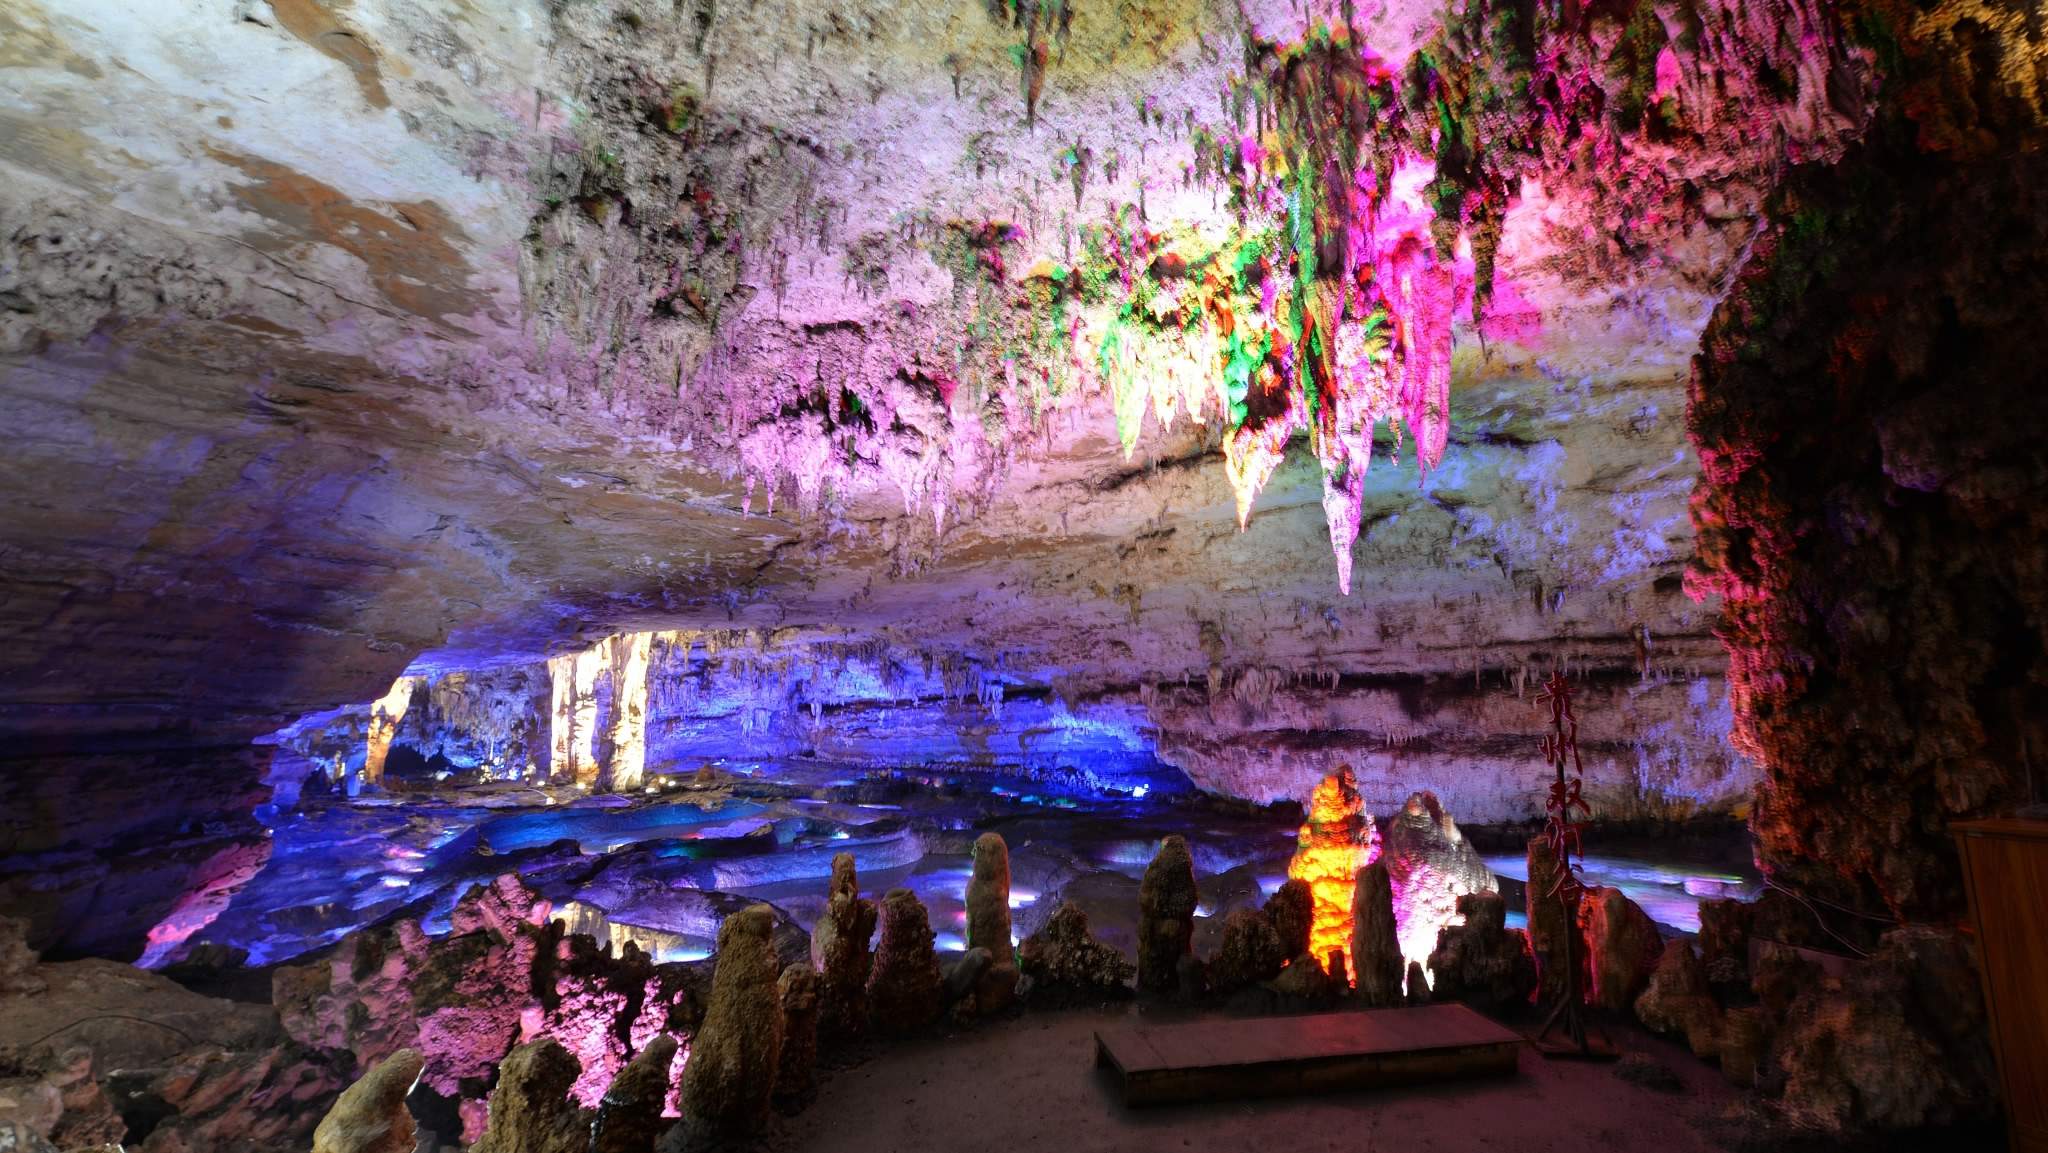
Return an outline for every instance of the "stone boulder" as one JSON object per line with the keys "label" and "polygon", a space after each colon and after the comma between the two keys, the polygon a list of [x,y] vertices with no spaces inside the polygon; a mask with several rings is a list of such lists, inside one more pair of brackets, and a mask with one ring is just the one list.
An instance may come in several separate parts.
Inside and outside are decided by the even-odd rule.
{"label": "stone boulder", "polygon": [[782,1013],[783,1037],[774,1095],[777,1099],[800,1099],[812,1089],[818,1049],[820,981],[817,973],[805,963],[785,966],[777,982],[777,991]]}
{"label": "stone boulder", "polygon": [[1915,925],[1884,933],[1876,953],[1840,978],[1829,978],[1805,990],[1790,1004],[1785,1021],[1770,1042],[1768,1062],[1783,1085],[1775,1106],[1797,1127],[1844,1140],[1861,1140],[1932,1126],[1982,1120],[1996,1112],[1997,1079],[1971,943],[1955,930]]}
{"label": "stone boulder", "polygon": [[[265,1048],[232,1050],[200,1045],[178,1055],[144,1084],[125,1091],[131,1097],[174,1112],[157,1123],[138,1147],[142,1153],[186,1153],[197,1150],[241,1148],[300,1149],[308,1147],[319,1120],[318,1104],[332,1102],[348,1084],[333,1058],[290,1042]],[[129,1084],[126,1077],[109,1083]]]}
{"label": "stone boulder", "polygon": [[590,1127],[589,1153],[649,1153],[669,1124],[662,1114],[669,1095],[671,1070],[679,1046],[674,1038],[659,1034],[619,1072],[601,1099]]}
{"label": "stone boulder", "polygon": [[1309,952],[1314,908],[1314,896],[1308,881],[1291,877],[1281,885],[1265,903],[1264,910],[1280,938],[1283,951],[1290,958]]}
{"label": "stone boulder", "polygon": [[1757,916],[1758,903],[1723,898],[1704,900],[1699,905],[1700,926],[1696,938],[1704,971],[1711,986],[1741,986],[1749,980],[1750,949],[1749,943]]}
{"label": "stone boulder", "polygon": [[[1386,823],[1380,859],[1388,869],[1393,906],[1398,912],[1398,934],[1402,956],[1426,957],[1435,946],[1439,930],[1455,918],[1458,899],[1468,894],[1497,890],[1497,881],[1477,850],[1466,839],[1432,791],[1413,792]],[[1354,946],[1352,961],[1355,972],[1361,963]]]}
{"label": "stone boulder", "polygon": [[341,1094],[314,1130],[312,1153],[414,1153],[417,1129],[405,1100],[420,1079],[425,1060],[417,1049],[403,1049],[376,1065]]}
{"label": "stone boulder", "polygon": [[1365,1008],[1386,1008],[1402,1003],[1403,956],[1397,928],[1388,861],[1383,857],[1358,872],[1354,891],[1353,922],[1350,961],[1356,977],[1355,993]]}
{"label": "stone boulder", "polygon": [[1287,959],[1280,936],[1264,912],[1239,908],[1224,919],[1220,945],[1208,964],[1206,977],[1209,990],[1218,994],[1227,994],[1247,986],[1272,979],[1279,975]]}
{"label": "stone boulder", "polygon": [[879,914],[873,902],[859,898],[854,857],[849,853],[839,853],[834,858],[826,908],[814,927],[810,941],[811,961],[819,973],[819,1033],[822,1040],[829,1042],[851,1039],[865,1031],[868,1021],[867,987],[872,971],[871,943]]}
{"label": "stone boulder", "polygon": [[497,1084],[490,1095],[487,1124],[469,1153],[584,1153],[590,1142],[590,1117],[568,1097],[583,1069],[573,1054],[549,1037],[516,1046],[499,1067]]}
{"label": "stone boulder", "polygon": [[1339,981],[1331,977],[1320,962],[1310,953],[1304,952],[1288,963],[1281,973],[1262,986],[1278,999],[1273,1007],[1277,1011],[1304,1010],[1324,1007],[1341,993],[1343,986]]}
{"label": "stone boulder", "polygon": [[1689,942],[1677,941],[1666,948],[1633,1007],[1637,1019],[1652,1032],[1685,1039],[1697,1056],[1708,1057],[1718,1054],[1721,1009],[1709,992],[1704,968]]}
{"label": "stone boulder", "polygon": [[943,1006],[943,976],[933,948],[934,936],[926,909],[911,890],[898,888],[886,894],[881,904],[881,925],[868,992],[872,1026],[881,1033],[899,1035],[924,1029],[938,1016]]}
{"label": "stone boulder", "polygon": [[1030,996],[1033,1001],[1049,1005],[1097,1003],[1130,996],[1134,966],[1120,951],[1097,940],[1089,931],[1086,912],[1072,902],[1063,902],[1039,931],[1024,939],[1020,951],[1021,969],[1031,983]]}
{"label": "stone boulder", "polygon": [[1433,1000],[1460,1000],[1484,1012],[1496,1013],[1525,1006],[1538,985],[1535,962],[1526,934],[1505,928],[1505,904],[1499,893],[1489,891],[1460,897],[1456,911],[1464,917],[1464,924],[1442,928],[1428,966],[1434,977]]}
{"label": "stone boulder", "polygon": [[1159,850],[1142,877],[1139,898],[1137,983],[1141,992],[1172,993],[1178,988],[1181,958],[1191,956],[1194,914],[1199,903],[1192,858],[1184,837],[1171,834],[1162,840]]}
{"label": "stone boulder", "polygon": [[1580,928],[1587,947],[1587,968],[1591,979],[1586,1001],[1614,1012],[1626,1012],[1646,988],[1665,945],[1656,924],[1643,909],[1616,888],[1594,886],[1585,890],[1580,905]]}
{"label": "stone boulder", "polygon": [[782,1041],[782,1009],[778,982],[780,969],[772,945],[775,916],[767,905],[756,905],[727,917],[720,928],[709,1004],[684,1068],[682,1110],[693,1134],[712,1141],[755,1134],[767,1123],[779,1067]]}

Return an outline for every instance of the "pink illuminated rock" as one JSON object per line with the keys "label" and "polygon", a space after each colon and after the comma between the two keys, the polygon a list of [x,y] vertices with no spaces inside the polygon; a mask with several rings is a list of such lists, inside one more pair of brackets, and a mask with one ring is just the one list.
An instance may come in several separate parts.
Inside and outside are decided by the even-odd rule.
{"label": "pink illuminated rock", "polygon": [[[1426,961],[1436,946],[1439,931],[1455,919],[1460,897],[1496,889],[1496,879],[1432,792],[1414,792],[1387,823],[1382,858],[1387,864],[1402,956],[1407,961]],[[1396,966],[1396,985],[1405,963]]]}

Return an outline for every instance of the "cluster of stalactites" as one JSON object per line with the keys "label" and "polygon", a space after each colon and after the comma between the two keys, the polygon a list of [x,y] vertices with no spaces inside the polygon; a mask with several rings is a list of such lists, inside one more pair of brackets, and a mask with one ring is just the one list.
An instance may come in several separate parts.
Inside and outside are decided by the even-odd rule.
{"label": "cluster of stalactites", "polygon": [[[1305,432],[1322,469],[1325,510],[1341,591],[1350,592],[1351,552],[1362,521],[1364,485],[1375,430],[1382,421],[1409,440],[1423,469],[1437,464],[1447,444],[1453,318],[1472,307],[1472,245],[1463,237],[1447,252],[1437,239],[1441,225],[1426,199],[1437,178],[1436,163],[1404,142],[1378,138],[1372,125],[1357,123],[1349,105],[1288,73],[1271,84],[1282,112],[1238,137],[1235,153],[1246,215],[1237,235],[1221,244],[1189,244],[1206,273],[1132,291],[1156,249],[1180,246],[1142,233],[1124,240],[1136,253],[1110,253],[1123,271],[1125,302],[1115,319],[1074,326],[1078,361],[1095,366],[1111,389],[1126,458],[1132,453],[1148,410],[1166,428],[1180,412],[1204,423],[1213,403],[1241,529],[1293,437]],[[1358,55],[1345,63],[1369,84],[1389,82],[1369,53],[1340,44],[1325,50]]]}

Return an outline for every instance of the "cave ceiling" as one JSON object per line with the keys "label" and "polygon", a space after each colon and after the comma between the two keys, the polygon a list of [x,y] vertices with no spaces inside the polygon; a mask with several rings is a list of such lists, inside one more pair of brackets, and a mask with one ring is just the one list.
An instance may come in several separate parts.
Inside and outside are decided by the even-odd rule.
{"label": "cave ceiling", "polygon": [[[754,629],[768,636],[880,637],[909,648],[967,653],[1072,694],[1232,675],[1498,677],[1536,661],[1714,675],[1713,606],[1683,592],[1695,461],[1685,439],[1685,371],[1778,170],[1841,148],[1861,123],[1861,60],[1807,4],[1694,2],[1556,11],[1475,4],[1447,27],[1435,4],[874,2],[221,0],[195,5],[0,3],[0,400],[9,720],[29,732],[60,733],[87,700],[101,729],[242,742],[296,714],[376,697],[397,673],[556,653],[622,628]],[[1317,296],[1335,266],[1340,293],[1377,293],[1380,377],[1347,394],[1306,368],[1317,318],[1338,347],[1365,305]],[[1300,355],[1268,349],[1246,400],[1225,395],[1217,332],[1284,332]],[[1286,412],[1261,411],[1259,371],[1327,386]],[[1347,252],[1318,251],[1362,198],[1374,208]],[[1359,177],[1315,188],[1299,174],[1338,152]]]}

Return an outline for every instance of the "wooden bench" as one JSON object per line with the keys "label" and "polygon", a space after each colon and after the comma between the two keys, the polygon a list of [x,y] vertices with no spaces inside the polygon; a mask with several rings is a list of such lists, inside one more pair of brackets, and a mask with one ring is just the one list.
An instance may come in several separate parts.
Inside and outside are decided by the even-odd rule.
{"label": "wooden bench", "polygon": [[1097,1067],[1111,1071],[1127,1105],[1147,1105],[1241,1097],[1296,1095],[1514,1074],[1522,1037],[1460,1004],[1268,1018],[1209,1020],[1178,1024],[1121,1026],[1096,1031]]}

